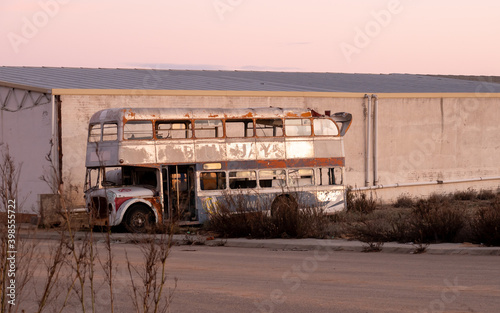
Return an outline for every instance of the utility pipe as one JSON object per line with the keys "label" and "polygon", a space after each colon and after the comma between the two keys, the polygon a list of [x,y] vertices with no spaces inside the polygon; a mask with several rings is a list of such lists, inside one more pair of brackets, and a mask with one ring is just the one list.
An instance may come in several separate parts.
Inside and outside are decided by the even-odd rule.
{"label": "utility pipe", "polygon": [[378,183],[378,97],[376,94],[372,94],[372,98],[374,99],[373,108],[373,185],[377,185]]}
{"label": "utility pipe", "polygon": [[367,94],[365,94],[364,98],[366,98],[368,102],[367,101],[366,128],[366,136],[365,157],[365,185],[366,187],[370,186],[370,182],[369,178],[370,174],[370,158],[371,136],[371,117],[372,119],[371,110],[371,97]]}
{"label": "utility pipe", "polygon": [[[58,182],[58,184],[62,182],[61,178],[61,174],[59,170],[59,154],[58,150],[59,144],[59,126],[58,119],[59,119],[56,95],[52,94],[51,96],[52,114],[52,118],[51,141],[52,147],[51,153],[52,165],[54,168],[55,172]],[[60,187],[56,186],[58,188]]]}
{"label": "utility pipe", "polygon": [[352,189],[355,191],[359,191],[379,189],[389,188],[406,187],[419,186],[430,185],[443,184],[458,183],[478,181],[496,180],[500,180],[500,176],[493,176],[491,177],[480,177],[464,179],[450,180],[440,180],[425,182],[418,182],[400,183],[385,185],[379,185],[363,187]]}

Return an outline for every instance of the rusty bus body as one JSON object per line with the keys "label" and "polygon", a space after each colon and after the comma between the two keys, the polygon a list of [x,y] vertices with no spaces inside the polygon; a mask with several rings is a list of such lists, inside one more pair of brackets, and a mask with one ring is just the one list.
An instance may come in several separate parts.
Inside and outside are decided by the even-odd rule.
{"label": "rusty bus body", "polygon": [[298,196],[305,201],[321,205],[328,214],[344,209],[344,189],[343,181],[345,160],[343,145],[343,136],[351,124],[351,115],[347,113],[326,114],[322,115],[312,110],[271,108],[235,109],[202,108],[194,109],[168,108],[122,108],[102,110],[92,115],[89,126],[86,161],[87,173],[85,188],[87,206],[98,224],[114,226],[123,223],[129,231],[143,232],[148,223],[160,223],[166,218],[174,218],[184,222],[202,223],[208,219],[207,210],[214,209],[225,194],[238,192],[245,195],[251,204],[268,197],[270,205],[281,195],[296,201]]}

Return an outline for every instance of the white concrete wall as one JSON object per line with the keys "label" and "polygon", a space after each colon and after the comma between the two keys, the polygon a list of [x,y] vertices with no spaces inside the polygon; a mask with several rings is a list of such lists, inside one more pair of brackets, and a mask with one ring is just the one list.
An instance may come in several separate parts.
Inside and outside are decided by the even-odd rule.
{"label": "white concrete wall", "polygon": [[[450,180],[481,177],[500,176],[500,136],[496,135],[500,133],[500,98],[478,96],[463,98],[459,95],[452,97],[448,95],[417,98],[410,95],[399,98],[381,95],[378,102],[378,184],[387,185],[398,183],[428,182],[439,180]],[[366,121],[367,116],[366,101],[363,96],[336,98],[312,97],[242,97],[220,96],[144,96],[62,95],[62,126],[63,168],[64,178],[76,187],[75,202],[83,205],[82,191],[85,172],[85,152],[88,120],[93,113],[104,108],[123,107],[264,107],[268,106],[313,108],[321,113],[329,109],[332,113],[344,111],[353,114],[353,123],[345,138],[346,168],[346,184],[356,187],[365,187],[365,167]],[[404,193],[415,195],[426,195],[433,192],[446,192],[470,188],[497,188],[500,183],[498,179],[485,182],[446,184],[412,187],[386,188],[374,191],[375,195],[382,200],[391,200]],[[373,169],[373,161],[370,159],[370,168]],[[370,170],[370,182],[374,176]]]}
{"label": "white concrete wall", "polygon": [[25,213],[38,213],[38,194],[44,194],[51,193],[51,188],[39,178],[50,171],[50,164],[46,161],[45,156],[49,153],[51,148],[50,144],[52,125],[52,115],[51,104],[46,104],[34,107],[30,107],[30,103],[26,103],[27,108],[12,112],[0,110],[0,150],[4,151],[8,145],[9,151],[16,164],[22,163],[20,167],[21,171],[18,187],[19,192],[18,199],[18,212]]}

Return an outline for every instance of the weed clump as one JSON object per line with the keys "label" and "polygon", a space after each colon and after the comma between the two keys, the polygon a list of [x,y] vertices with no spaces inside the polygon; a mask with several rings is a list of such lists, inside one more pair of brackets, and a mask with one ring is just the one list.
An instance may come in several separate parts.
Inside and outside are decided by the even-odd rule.
{"label": "weed clump", "polygon": [[366,194],[360,191],[354,191],[349,187],[346,191],[346,196],[347,210],[353,212],[365,213],[366,214],[373,212],[377,207],[377,203],[370,192],[370,198]]}
{"label": "weed clump", "polygon": [[484,244],[490,246],[500,246],[500,200],[496,199],[490,206],[479,209],[473,217],[471,221],[471,229],[473,238],[475,242]]}
{"label": "weed clump", "polygon": [[412,197],[407,194],[402,194],[404,195],[401,195],[397,198],[395,204],[394,202],[394,207],[399,208],[410,208],[414,206],[414,201]]}
{"label": "weed clump", "polygon": [[452,196],[454,200],[465,201],[471,201],[476,199],[478,195],[476,191],[474,189],[470,188],[466,189],[468,190],[463,191],[459,191],[455,192]]}
{"label": "weed clump", "polygon": [[433,194],[426,198],[415,199],[406,194],[401,196],[391,205],[380,205],[368,213],[358,205],[368,200],[357,193],[349,198],[353,204],[346,212],[342,212],[334,216],[330,229],[334,229],[336,237],[359,240],[369,245],[382,242],[393,241],[413,244],[425,247],[430,243],[449,242],[470,242],[488,245],[500,245],[500,197],[492,191],[483,190],[479,192],[470,189],[452,194]]}
{"label": "weed clump", "polygon": [[454,242],[460,230],[464,227],[465,223],[461,209],[453,206],[449,197],[438,195],[432,195],[427,199],[422,199],[417,202],[412,210],[408,223],[410,227],[411,241],[420,243],[439,242]]}

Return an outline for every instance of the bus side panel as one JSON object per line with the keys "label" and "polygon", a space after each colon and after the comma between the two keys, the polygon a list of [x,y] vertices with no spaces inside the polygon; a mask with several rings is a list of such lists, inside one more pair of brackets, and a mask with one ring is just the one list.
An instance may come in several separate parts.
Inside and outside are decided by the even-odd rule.
{"label": "bus side panel", "polygon": [[241,139],[236,142],[227,142],[227,157],[228,161],[239,160],[254,160],[257,158],[256,147],[255,142],[244,142],[243,143]]}
{"label": "bus side panel", "polygon": [[314,148],[312,139],[307,141],[302,138],[294,139],[296,138],[286,138],[286,158],[289,159],[312,158],[314,158]]}
{"label": "bus side panel", "polygon": [[226,151],[226,145],[224,141],[225,140],[217,141],[213,140],[207,141],[199,140],[195,140],[195,158],[196,162],[213,162],[216,160],[227,160]]}
{"label": "bus side panel", "polygon": [[156,149],[154,141],[147,140],[130,140],[121,142],[120,147],[120,153],[119,158],[125,161],[120,165],[135,164],[156,164]]}
{"label": "bus side panel", "polygon": [[167,142],[163,141],[157,142],[157,159],[158,163],[163,164],[189,163],[195,163],[194,143],[190,139],[189,142],[181,141],[173,141]]}
{"label": "bus side panel", "polygon": [[116,147],[116,142],[88,142],[87,144],[86,167],[114,166],[119,165],[118,150]]}
{"label": "bus side panel", "polygon": [[258,140],[257,141],[257,151],[258,155],[257,159],[261,160],[276,159],[283,159],[285,156],[285,145],[282,139],[277,140],[267,139]]}

